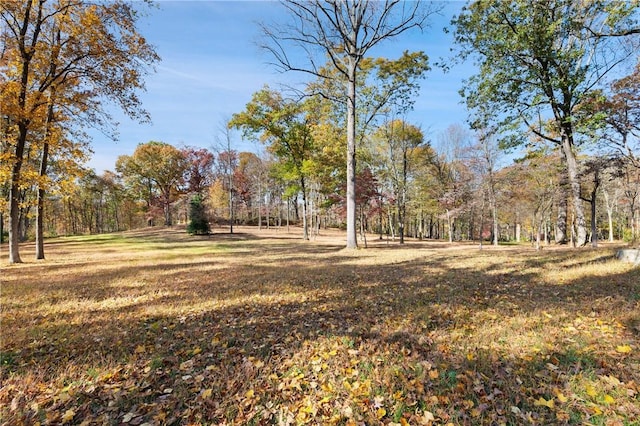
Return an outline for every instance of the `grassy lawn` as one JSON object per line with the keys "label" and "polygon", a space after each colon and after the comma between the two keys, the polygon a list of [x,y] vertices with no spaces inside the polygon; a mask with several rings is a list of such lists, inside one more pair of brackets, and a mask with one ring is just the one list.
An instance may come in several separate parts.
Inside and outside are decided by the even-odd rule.
{"label": "grassy lawn", "polygon": [[640,269],[613,260],[614,246],[592,249],[546,248],[538,253],[529,246],[492,247],[438,242],[410,242],[404,246],[370,239],[369,249],[346,251],[340,234],[327,233],[307,243],[281,229],[190,237],[181,230],[157,230],[49,240],[46,262],[32,261],[33,246],[25,245],[22,254],[27,263],[8,267],[6,245],[1,250],[0,424],[328,424],[475,425],[558,424],[637,425],[640,414]]}

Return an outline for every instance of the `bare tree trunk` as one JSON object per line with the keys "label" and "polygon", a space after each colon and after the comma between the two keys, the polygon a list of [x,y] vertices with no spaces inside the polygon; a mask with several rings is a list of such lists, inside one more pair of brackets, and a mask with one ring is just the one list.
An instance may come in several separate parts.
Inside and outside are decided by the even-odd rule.
{"label": "bare tree trunk", "polygon": [[[45,192],[41,182],[38,187],[37,196],[36,225],[36,254],[35,256],[37,260],[45,259],[44,246],[44,204]],[[39,173],[41,178],[46,175],[47,164],[48,160],[49,144],[45,142],[43,148]]]}
{"label": "bare tree trunk", "polygon": [[557,197],[557,214],[555,232],[555,242],[558,244],[566,244],[568,239],[567,236],[568,204],[566,186],[566,176],[564,172],[562,172],[562,177],[560,181],[558,194]]}
{"label": "bare tree trunk", "polygon": [[452,243],[453,241],[453,233],[452,226],[453,228],[452,220],[450,215],[450,211],[447,209],[446,213],[447,217],[448,232],[449,242]]}
{"label": "bare tree trunk", "polygon": [[614,242],[613,218],[613,210],[614,206],[612,205],[612,201],[610,198],[608,191],[604,187],[603,193],[605,200],[606,208],[608,223],[608,238],[609,242]]}
{"label": "bare tree trunk", "polygon": [[309,233],[307,203],[307,199],[305,179],[301,177],[300,181],[302,193],[302,208],[303,214],[302,212],[303,218],[303,238],[305,241],[309,240]]}
{"label": "bare tree trunk", "polygon": [[[347,236],[346,247],[352,249],[357,248],[356,225],[356,145],[356,137],[355,133],[356,125],[356,69],[357,63],[353,57],[348,57],[348,74],[347,115],[347,180],[346,187],[347,221]],[[355,33],[351,36],[355,39]]]}
{"label": "bare tree trunk", "polygon": [[576,158],[573,152],[573,144],[571,130],[564,129],[565,133],[562,138],[562,147],[567,166],[567,170],[571,192],[572,199],[574,206],[576,234],[574,244],[580,247],[584,246],[587,241],[587,231],[584,210],[582,203],[580,182],[578,176],[578,166]]}

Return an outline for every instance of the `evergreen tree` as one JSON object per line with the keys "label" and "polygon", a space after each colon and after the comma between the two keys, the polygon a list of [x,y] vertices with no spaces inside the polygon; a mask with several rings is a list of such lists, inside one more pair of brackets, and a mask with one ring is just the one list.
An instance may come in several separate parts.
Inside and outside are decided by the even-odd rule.
{"label": "evergreen tree", "polygon": [[203,203],[202,198],[199,194],[193,196],[190,202],[190,221],[187,227],[187,233],[194,235],[205,235],[210,233],[209,223],[206,216],[205,207]]}

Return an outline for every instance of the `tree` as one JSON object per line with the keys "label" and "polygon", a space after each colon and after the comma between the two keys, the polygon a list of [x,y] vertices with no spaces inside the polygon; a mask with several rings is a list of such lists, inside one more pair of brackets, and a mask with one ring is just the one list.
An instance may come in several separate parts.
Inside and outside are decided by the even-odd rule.
{"label": "tree", "polygon": [[[481,181],[480,184],[482,191],[483,201],[485,192],[488,199],[492,218],[492,245],[498,246],[499,234],[497,190],[498,183],[496,173],[500,153],[494,135],[488,134],[480,131],[477,136],[477,140],[467,151],[470,156],[469,160],[471,168],[475,170],[479,175]],[[481,225],[480,240],[482,245],[482,222]]]}
{"label": "tree", "polygon": [[[512,182],[518,182],[512,193],[514,197],[511,202],[525,205],[527,211],[531,213],[530,226],[535,243],[536,251],[541,249],[541,235],[547,232],[542,230],[545,217],[551,208],[558,185],[555,176],[556,161],[540,151],[531,151],[526,157],[506,169],[506,177]],[[521,192],[521,188],[526,185],[526,190]]]}
{"label": "tree", "polygon": [[[357,248],[356,225],[356,122],[358,71],[363,60],[371,49],[385,40],[395,37],[412,28],[424,26],[428,17],[438,9],[418,2],[411,3],[398,0],[386,0],[382,2],[346,0],[315,1],[284,0],[283,3],[295,23],[284,28],[264,28],[265,34],[271,42],[265,48],[272,53],[278,65],[285,71],[299,71],[313,75],[321,79],[334,79],[333,74],[327,74],[317,64],[317,59],[313,54],[319,50],[325,54],[322,61],[328,57],[330,66],[325,71],[336,71],[346,83],[344,99],[346,103],[347,175],[346,187],[347,199],[347,248]],[[294,55],[291,50],[300,49],[308,61],[306,65],[295,64],[291,59]]]}
{"label": "tree", "polygon": [[215,160],[214,154],[205,148],[186,147],[182,149],[182,153],[185,159],[187,168],[186,168],[184,178],[187,192],[197,194],[204,196],[208,188],[213,182],[214,176],[213,171],[213,167]]}
{"label": "tree", "polygon": [[[154,50],[135,29],[139,15],[132,5],[122,0],[99,3],[84,1],[54,0],[3,1],[0,5],[1,70],[0,91],[3,118],[9,123],[3,130],[8,149],[3,151],[0,175],[9,182],[9,263],[19,263],[19,218],[21,189],[43,179],[47,172],[48,159],[64,138],[56,138],[53,131],[63,128],[70,130],[80,119],[105,129],[111,118],[104,111],[102,101],[108,99],[119,105],[130,117],[146,119],[146,114],[141,108],[136,92],[144,87],[142,79],[148,69],[158,58]],[[41,160],[38,174],[22,173],[28,156],[36,153]],[[43,187],[38,194],[42,200]],[[38,256],[43,257],[44,253],[38,250]]]}
{"label": "tree", "polygon": [[190,210],[189,212],[190,220],[187,226],[187,231],[189,234],[202,235],[206,235],[210,233],[209,221],[206,216],[205,207],[201,195],[197,193],[190,199]]}
{"label": "tree", "polygon": [[313,152],[315,148],[308,117],[304,110],[304,105],[290,99],[286,99],[279,93],[266,87],[260,91],[255,93],[243,112],[235,114],[230,121],[229,125],[243,130],[246,137],[258,137],[263,143],[267,143],[269,151],[282,161],[281,174],[296,182],[302,195],[303,223],[303,237],[305,241],[309,239],[307,194],[307,173]]}
{"label": "tree", "polygon": [[403,120],[393,120],[379,128],[377,136],[382,140],[385,145],[386,157],[386,165],[387,175],[390,179],[396,202],[396,210],[398,221],[400,244],[404,244],[406,217],[409,188],[409,181],[411,169],[411,160],[413,156],[413,152],[424,143],[424,136],[421,130],[417,127],[407,123]]}
{"label": "tree", "polygon": [[180,187],[184,180],[184,176],[189,167],[184,152],[167,143],[154,141],[150,142],[138,145],[132,156],[120,156],[118,160],[117,169],[126,179],[133,180],[135,185],[141,185],[148,190],[148,206],[151,207],[153,196],[153,191],[158,191],[164,214],[164,226],[172,226],[171,205]]}
{"label": "tree", "polygon": [[455,124],[448,127],[438,138],[438,155],[434,156],[431,164],[437,185],[436,197],[446,220],[449,243],[454,241],[454,227],[456,218],[466,210],[470,194],[470,182],[472,177],[463,157],[464,151],[469,145],[471,138],[470,132],[459,124]]}
{"label": "tree", "polygon": [[223,141],[217,140],[217,144],[216,151],[218,155],[218,160],[215,165],[216,169],[217,178],[226,190],[227,194],[228,215],[229,225],[229,231],[232,235],[235,218],[234,201],[234,172],[237,166],[238,158],[237,152],[231,148],[231,128],[228,121],[219,127],[224,137]]}
{"label": "tree", "polygon": [[636,168],[640,168],[640,61],[631,74],[614,82],[611,86],[611,93],[609,97],[599,97],[593,106],[596,111],[604,112],[604,120],[605,126],[600,139],[608,150],[612,151],[614,155],[622,157]]}
{"label": "tree", "polygon": [[562,150],[577,224],[577,245],[586,244],[586,222],[582,204],[576,148],[579,143],[580,125],[575,107],[593,94],[594,89],[620,63],[637,53],[637,36],[621,37],[612,36],[626,34],[634,21],[637,10],[633,3],[614,3],[603,1],[577,2],[570,0],[538,1],[510,0],[473,1],[454,19],[456,42],[460,45],[463,59],[475,54],[480,71],[467,82],[467,88],[462,91],[468,106],[475,115],[474,126],[478,128],[489,128],[491,124],[501,132],[503,146],[514,147],[527,141],[521,135],[521,127],[554,144]]}

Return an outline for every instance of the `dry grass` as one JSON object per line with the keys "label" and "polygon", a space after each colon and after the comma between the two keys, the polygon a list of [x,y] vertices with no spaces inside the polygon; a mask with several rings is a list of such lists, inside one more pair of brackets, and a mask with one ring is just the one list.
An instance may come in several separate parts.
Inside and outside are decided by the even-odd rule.
{"label": "dry grass", "polygon": [[[342,234],[329,232],[308,243],[282,230],[241,230],[239,234],[191,238],[176,228],[108,235],[53,239],[48,244],[48,261],[7,266],[6,251],[2,252],[0,421],[4,424],[317,424],[636,424],[640,414],[640,269],[613,260],[614,247],[574,250],[559,247],[536,252],[528,246],[477,249],[476,245],[435,242],[410,242],[404,246],[371,239],[368,250],[344,251]],[[32,256],[32,247],[24,246],[23,258]]]}

